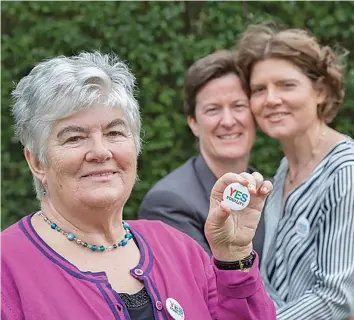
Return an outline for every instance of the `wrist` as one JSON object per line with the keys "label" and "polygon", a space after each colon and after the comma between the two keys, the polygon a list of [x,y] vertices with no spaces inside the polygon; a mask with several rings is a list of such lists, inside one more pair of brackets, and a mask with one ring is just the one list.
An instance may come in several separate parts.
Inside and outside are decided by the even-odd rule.
{"label": "wrist", "polygon": [[227,262],[219,261],[214,258],[214,262],[216,267],[221,270],[238,270],[242,271],[247,272],[251,269],[256,258],[256,253],[252,250],[251,254],[243,259],[237,261],[231,262]]}
{"label": "wrist", "polygon": [[218,248],[212,248],[212,253],[214,258],[219,261],[228,262],[232,262],[241,260],[249,256],[252,253],[253,247],[251,243],[250,245],[242,247],[230,245],[226,247]]}

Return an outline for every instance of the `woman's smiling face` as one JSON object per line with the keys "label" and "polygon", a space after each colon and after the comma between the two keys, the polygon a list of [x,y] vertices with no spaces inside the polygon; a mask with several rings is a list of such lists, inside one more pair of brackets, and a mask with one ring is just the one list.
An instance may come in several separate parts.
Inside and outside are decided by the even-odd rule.
{"label": "woman's smiling face", "polygon": [[120,203],[124,204],[128,199],[136,179],[137,161],[137,154],[132,133],[122,112],[119,108],[97,107],[80,111],[61,120],[54,124],[47,145],[47,160],[42,169],[40,179],[51,198],[55,198],[60,201],[77,201],[91,207],[103,207]]}
{"label": "woman's smiling face", "polygon": [[259,126],[265,133],[274,138],[280,140],[295,136],[304,131],[318,121],[317,106],[324,101],[324,96],[319,91],[315,89],[313,83],[302,71],[302,70],[287,60],[276,58],[269,58],[256,62],[252,69],[250,82],[251,92],[250,102],[252,111]]}

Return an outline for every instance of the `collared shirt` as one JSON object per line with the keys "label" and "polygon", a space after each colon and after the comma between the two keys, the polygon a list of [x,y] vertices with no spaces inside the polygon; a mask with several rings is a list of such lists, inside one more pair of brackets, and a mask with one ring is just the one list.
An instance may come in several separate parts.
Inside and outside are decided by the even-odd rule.
{"label": "collared shirt", "polygon": [[297,188],[289,193],[282,209],[284,184],[288,169],[287,158],[283,159],[274,179],[274,187],[272,192],[269,196],[263,212],[265,219],[265,243],[261,268],[261,272],[267,291],[276,303],[278,320],[336,319],[347,319],[351,308],[354,312],[354,140],[349,138],[335,145],[316,167],[309,178]]}

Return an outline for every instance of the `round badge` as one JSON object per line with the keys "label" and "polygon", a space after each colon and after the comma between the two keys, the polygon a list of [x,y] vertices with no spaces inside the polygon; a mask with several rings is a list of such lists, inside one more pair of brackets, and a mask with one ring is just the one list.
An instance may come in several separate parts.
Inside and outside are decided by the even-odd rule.
{"label": "round badge", "polygon": [[223,195],[223,199],[230,209],[235,210],[241,210],[247,207],[249,203],[250,199],[250,195],[248,189],[244,186],[238,183],[232,183],[225,188]]}
{"label": "round badge", "polygon": [[301,216],[296,223],[295,229],[296,227],[296,232],[300,237],[305,238],[307,237],[310,231],[310,224],[308,220],[308,219],[303,216]]}
{"label": "round badge", "polygon": [[174,299],[172,298],[168,298],[166,301],[166,307],[168,312],[174,320],[184,320],[185,317],[184,312],[182,308],[178,302]]}

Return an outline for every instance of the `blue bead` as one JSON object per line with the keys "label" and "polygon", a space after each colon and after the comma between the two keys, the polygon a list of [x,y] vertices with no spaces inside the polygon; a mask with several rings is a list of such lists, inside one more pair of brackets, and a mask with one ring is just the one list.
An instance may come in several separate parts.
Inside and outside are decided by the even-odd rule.
{"label": "blue bead", "polygon": [[69,233],[67,236],[67,238],[70,242],[71,241],[75,239],[75,235],[73,233]]}
{"label": "blue bead", "polygon": [[92,245],[91,248],[92,251],[96,251],[97,250],[97,246],[96,245]]}
{"label": "blue bead", "polygon": [[126,245],[128,241],[126,239],[122,239],[124,240],[121,240],[120,244],[121,242],[121,246],[125,246]]}
{"label": "blue bead", "polygon": [[56,224],[55,223],[51,223],[50,226],[53,230],[54,229],[56,228]]}
{"label": "blue bead", "polygon": [[130,233],[126,233],[125,236],[125,238],[129,240],[130,239],[132,238],[132,234]]}
{"label": "blue bead", "polygon": [[124,229],[129,229],[130,227],[128,223],[124,222],[123,221],[123,225]]}

